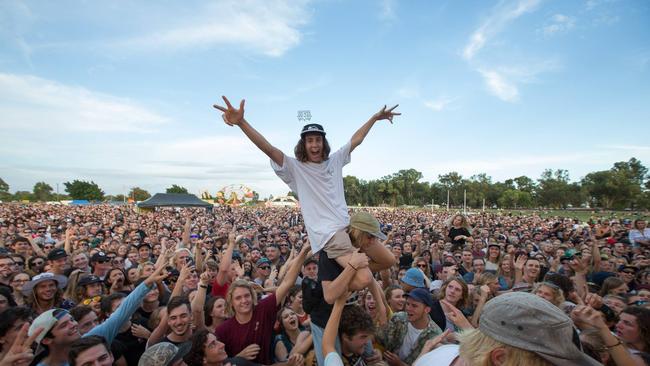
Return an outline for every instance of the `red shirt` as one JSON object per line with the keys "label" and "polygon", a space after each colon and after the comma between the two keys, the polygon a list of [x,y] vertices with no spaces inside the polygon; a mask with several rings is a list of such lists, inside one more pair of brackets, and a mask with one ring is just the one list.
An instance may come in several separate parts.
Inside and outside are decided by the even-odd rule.
{"label": "red shirt", "polygon": [[272,294],[263,299],[253,308],[253,312],[251,320],[245,324],[241,324],[233,317],[227,320],[216,329],[215,333],[219,341],[224,342],[226,352],[230,357],[234,357],[245,348],[251,344],[257,344],[261,348],[257,356],[253,361],[260,364],[267,365],[272,365],[271,351],[273,336],[273,328],[276,318],[277,312],[279,308],[275,294]]}
{"label": "red shirt", "polygon": [[224,298],[226,298],[230,283],[225,281],[224,285],[219,285],[217,280],[216,282],[216,280],[212,283],[212,287],[211,292],[212,297],[220,296]]}

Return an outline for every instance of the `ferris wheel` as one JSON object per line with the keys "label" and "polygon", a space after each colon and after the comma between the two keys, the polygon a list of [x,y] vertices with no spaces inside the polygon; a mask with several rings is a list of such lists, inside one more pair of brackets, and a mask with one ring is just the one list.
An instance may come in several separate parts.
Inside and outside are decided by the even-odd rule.
{"label": "ferris wheel", "polygon": [[254,191],[249,187],[245,185],[241,184],[233,184],[222,187],[216,194],[215,202],[219,204],[238,205],[244,204],[253,200],[254,196]]}

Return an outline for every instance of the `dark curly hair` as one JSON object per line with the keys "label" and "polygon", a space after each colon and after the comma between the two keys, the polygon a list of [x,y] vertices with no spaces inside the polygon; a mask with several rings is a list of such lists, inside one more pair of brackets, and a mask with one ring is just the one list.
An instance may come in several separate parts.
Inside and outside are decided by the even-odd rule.
{"label": "dark curly hair", "polygon": [[375,333],[375,325],[370,315],[362,308],[356,305],[349,305],[344,307],[341,317],[339,328],[339,332],[341,335],[345,335],[349,337],[353,337],[360,332],[366,332]]}
{"label": "dark curly hair", "polygon": [[[294,153],[297,160],[303,162],[308,162],[308,157],[307,152],[305,146],[305,137],[312,134],[307,134],[301,138],[296,145],[294,149]],[[323,140],[323,144],[322,155],[323,160],[328,160],[331,149],[327,139],[324,135],[321,135]]]}
{"label": "dark curly hair", "polygon": [[183,359],[185,363],[189,366],[202,366],[205,355],[205,344],[209,334],[209,331],[206,329],[202,329],[193,333],[191,348],[187,355]]}

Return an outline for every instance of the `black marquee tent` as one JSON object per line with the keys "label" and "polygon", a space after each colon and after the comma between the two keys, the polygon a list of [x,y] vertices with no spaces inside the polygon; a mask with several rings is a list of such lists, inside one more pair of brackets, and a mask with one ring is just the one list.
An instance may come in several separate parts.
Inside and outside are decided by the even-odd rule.
{"label": "black marquee tent", "polygon": [[207,209],[212,209],[213,205],[200,199],[192,194],[178,194],[158,193],[148,199],[137,204],[138,208],[149,209],[153,209],[157,207],[203,207]]}

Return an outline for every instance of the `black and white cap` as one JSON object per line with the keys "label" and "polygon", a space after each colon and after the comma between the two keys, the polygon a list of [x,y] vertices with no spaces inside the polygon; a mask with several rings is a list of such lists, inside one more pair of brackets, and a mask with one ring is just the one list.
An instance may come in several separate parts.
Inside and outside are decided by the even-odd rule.
{"label": "black and white cap", "polygon": [[303,127],[303,128],[301,132],[301,137],[308,133],[317,133],[322,134],[324,137],[326,134],[321,124],[308,124]]}

